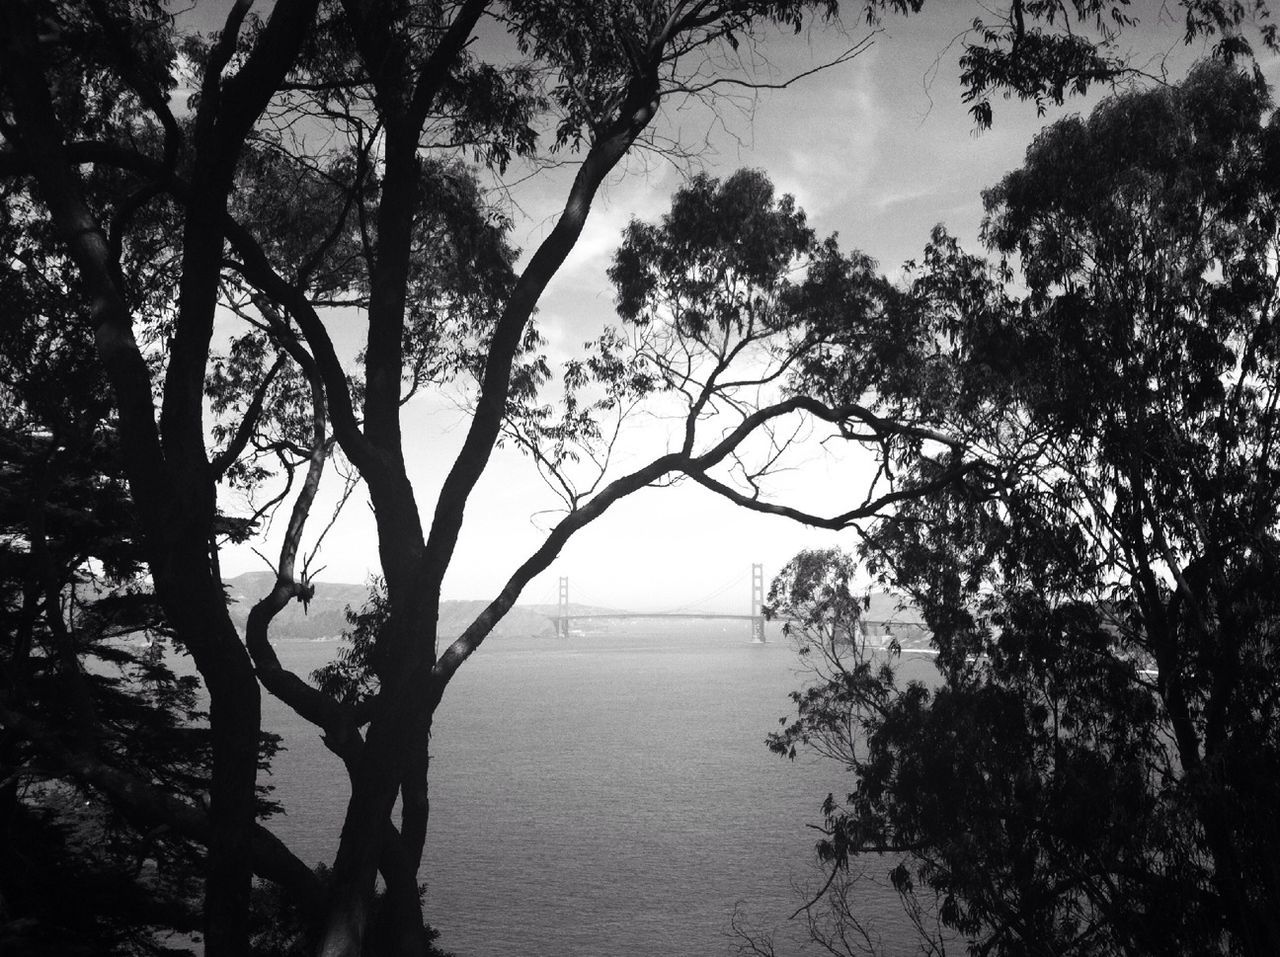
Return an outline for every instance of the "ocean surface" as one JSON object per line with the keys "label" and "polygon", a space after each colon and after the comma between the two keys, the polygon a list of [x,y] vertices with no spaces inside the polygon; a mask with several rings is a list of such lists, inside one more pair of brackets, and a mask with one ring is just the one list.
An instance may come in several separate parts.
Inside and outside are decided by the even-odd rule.
{"label": "ocean surface", "polygon": [[[787,695],[806,681],[794,649],[785,640],[753,645],[744,626],[711,625],[697,634],[645,634],[496,640],[483,646],[458,673],[437,713],[432,746],[430,827],[422,878],[427,881],[426,916],[441,932],[439,944],[460,957],[696,957],[738,953],[729,929],[735,906],[756,926],[774,931],[778,957],[805,953],[803,919],[787,920],[803,902],[803,889],[821,885],[813,852],[822,799],[849,784],[840,767],[815,759],[786,760],[767,751],[764,736],[792,711]],[[348,791],[344,773],[310,726],[264,695],[264,723],[285,738],[269,782],[288,811],[269,824],[307,863],[332,861]],[[890,955],[915,952],[892,891],[860,888],[861,907]],[[337,642],[285,641],[276,646],[283,663],[304,676],[331,657]]]}

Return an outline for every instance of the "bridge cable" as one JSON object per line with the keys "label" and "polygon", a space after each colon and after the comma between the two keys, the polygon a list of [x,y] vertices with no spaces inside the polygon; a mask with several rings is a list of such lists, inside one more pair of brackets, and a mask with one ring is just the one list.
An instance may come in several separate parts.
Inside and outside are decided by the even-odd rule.
{"label": "bridge cable", "polygon": [[736,572],[720,586],[696,599],[662,611],[656,614],[671,614],[685,612],[697,612],[706,610],[699,607],[721,596],[730,589],[740,586],[747,582],[747,576],[740,572]]}

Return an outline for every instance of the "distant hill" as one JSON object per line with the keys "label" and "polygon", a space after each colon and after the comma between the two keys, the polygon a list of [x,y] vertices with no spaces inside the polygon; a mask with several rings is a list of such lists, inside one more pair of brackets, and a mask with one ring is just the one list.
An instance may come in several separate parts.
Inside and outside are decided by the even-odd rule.
{"label": "distant hill", "polygon": [[[347,627],[345,612],[346,607],[360,608],[367,598],[368,590],[365,585],[345,583],[317,582],[315,595],[305,612],[301,603],[291,602],[273,621],[271,634],[274,639],[313,639],[338,637]],[[526,606],[516,605],[495,628],[491,637],[554,636],[555,606]],[[232,620],[242,632],[252,605],[269,591],[275,580],[271,572],[251,572],[226,580]],[[442,602],[439,626],[439,637],[446,639],[456,638],[469,625],[489,602],[481,600]]]}
{"label": "distant hill", "polygon": [[[271,634],[273,638],[318,638],[339,636],[346,627],[345,608],[349,605],[358,609],[367,598],[367,589],[364,585],[317,582],[315,595],[305,612],[301,603],[291,602],[279,613],[272,623]],[[268,593],[274,585],[275,577],[271,572],[250,572],[225,581],[230,602],[230,612],[234,623],[243,632],[248,614],[254,603]]]}

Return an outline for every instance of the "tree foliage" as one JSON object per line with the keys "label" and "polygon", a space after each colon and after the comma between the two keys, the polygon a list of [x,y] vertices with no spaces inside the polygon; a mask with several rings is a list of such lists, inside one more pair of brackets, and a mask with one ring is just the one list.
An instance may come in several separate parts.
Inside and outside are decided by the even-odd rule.
{"label": "tree foliage", "polygon": [[946,373],[938,421],[982,457],[983,466],[937,495],[909,502],[868,532],[863,553],[870,567],[915,600],[931,628],[939,673],[933,684],[905,683],[888,663],[844,700],[831,691],[869,660],[858,648],[843,648],[840,670],[774,743],[787,747],[853,718],[846,759],[856,778],[846,800],[827,804],[823,851],[836,868],[865,851],[892,852],[890,878],[906,900],[928,903],[947,932],[967,939],[972,953],[1265,954],[1277,947],[1277,803],[1280,793],[1274,576],[1280,503],[1276,494],[1278,229],[1277,126],[1268,97],[1253,80],[1219,64],[1203,64],[1177,87],[1114,97],[1085,117],[1056,122],[1035,140],[1023,166],[986,193],[986,242],[1009,259],[993,269],[937,234],[912,291],[934,315]]}

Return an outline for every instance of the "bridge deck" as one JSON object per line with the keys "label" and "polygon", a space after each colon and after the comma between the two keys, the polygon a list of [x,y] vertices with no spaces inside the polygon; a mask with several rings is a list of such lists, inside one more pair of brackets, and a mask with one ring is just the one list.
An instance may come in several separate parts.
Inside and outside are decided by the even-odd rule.
{"label": "bridge deck", "polygon": [[754,621],[764,616],[709,613],[602,613],[600,614],[584,614],[560,616],[560,620],[569,621],[602,620],[650,619],[673,619],[704,620],[708,619]]}

